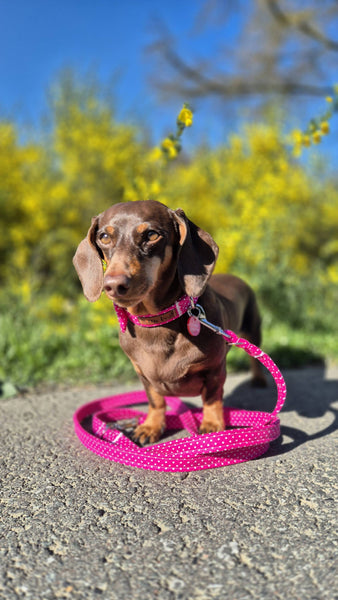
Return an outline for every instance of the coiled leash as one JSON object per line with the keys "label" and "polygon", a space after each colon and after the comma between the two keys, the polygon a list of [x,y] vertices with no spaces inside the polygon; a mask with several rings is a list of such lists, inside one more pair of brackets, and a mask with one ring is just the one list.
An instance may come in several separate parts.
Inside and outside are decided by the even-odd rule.
{"label": "coiled leash", "polygon": [[[101,457],[130,466],[151,470],[173,472],[186,472],[225,466],[242,462],[257,458],[267,452],[271,442],[280,436],[280,421],[277,415],[282,408],[286,397],[286,387],[284,379],[279,369],[269,356],[258,347],[239,337],[230,330],[224,330],[208,321],[203,308],[191,299],[187,303],[186,298],[179,300],[189,316],[188,325],[190,335],[198,335],[200,325],[205,326],[224,338],[227,344],[238,346],[265,366],[274,378],[277,389],[277,402],[273,412],[252,411],[230,407],[224,407],[224,417],[227,427],[235,428],[220,432],[201,434],[197,433],[203,417],[202,408],[190,408],[177,397],[167,397],[166,401],[170,408],[166,415],[166,430],[186,429],[192,436],[155,444],[141,448],[124,434],[119,423],[124,421],[125,429],[129,426],[143,423],[147,416],[143,411],[127,407],[148,402],[145,391],[130,392],[93,401],[80,407],[74,414],[74,425],[76,434],[84,446]],[[129,315],[121,308],[120,317],[117,311],[121,327],[125,325]],[[149,324],[157,315],[146,315],[147,324],[141,326],[155,326],[160,323]],[[91,416],[90,432],[83,424]],[[178,318],[183,312],[180,307],[177,315],[171,319]]]}

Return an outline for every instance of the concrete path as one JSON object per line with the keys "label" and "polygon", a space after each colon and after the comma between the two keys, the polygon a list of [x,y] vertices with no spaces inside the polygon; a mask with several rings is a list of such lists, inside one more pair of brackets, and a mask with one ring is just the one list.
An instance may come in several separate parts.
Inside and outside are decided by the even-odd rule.
{"label": "concrete path", "polygon": [[[85,599],[200,600],[216,598],[234,600],[260,599],[307,600],[338,599],[337,514],[337,453],[338,370],[317,368],[285,372],[289,392],[287,405],[281,416],[282,437],[263,458],[244,464],[188,474],[171,474],[137,470],[101,459],[82,447],[73,432],[72,417],[75,408],[86,402],[122,390],[102,388],[71,389],[1,400],[1,476],[0,599]],[[229,376],[226,387],[228,404],[249,408],[272,409],[275,401],[275,388],[272,382],[267,390],[252,390],[245,376]]]}

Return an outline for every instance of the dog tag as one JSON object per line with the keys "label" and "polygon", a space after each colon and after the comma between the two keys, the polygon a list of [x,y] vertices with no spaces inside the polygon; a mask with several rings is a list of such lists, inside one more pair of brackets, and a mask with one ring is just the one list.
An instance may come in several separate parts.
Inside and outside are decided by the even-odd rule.
{"label": "dog tag", "polygon": [[190,335],[194,337],[199,335],[201,327],[201,324],[198,318],[192,316],[188,318],[187,324],[187,328]]}

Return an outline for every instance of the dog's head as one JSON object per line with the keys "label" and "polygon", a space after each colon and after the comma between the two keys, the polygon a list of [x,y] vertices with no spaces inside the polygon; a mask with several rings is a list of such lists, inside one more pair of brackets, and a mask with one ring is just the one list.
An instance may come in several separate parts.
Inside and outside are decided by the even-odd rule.
{"label": "dog's head", "polygon": [[[197,297],[201,295],[213,270],[218,254],[218,247],[210,235],[192,223],[181,209],[174,211],[156,201],[149,200],[116,204],[92,219],[91,226],[86,237],[78,246],[73,262],[80,279],[86,298],[92,302],[99,298],[103,289],[109,298],[124,307],[132,307],[139,303],[158,286],[164,286],[177,275],[180,286],[187,295]],[[107,266],[104,274],[102,263],[103,259]]]}

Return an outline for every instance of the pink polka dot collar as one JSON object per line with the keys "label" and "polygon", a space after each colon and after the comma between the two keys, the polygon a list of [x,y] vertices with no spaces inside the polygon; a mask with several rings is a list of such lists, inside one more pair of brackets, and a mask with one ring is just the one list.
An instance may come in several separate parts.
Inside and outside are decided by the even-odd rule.
{"label": "pink polka dot collar", "polygon": [[163,325],[175,320],[187,312],[190,307],[197,301],[197,297],[192,299],[189,296],[185,295],[174,303],[173,305],[155,314],[139,315],[133,315],[126,309],[114,303],[114,306],[122,334],[126,331],[128,320],[139,326],[148,328]]}

